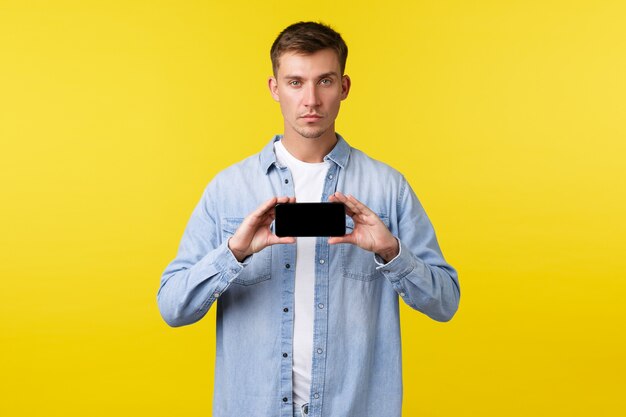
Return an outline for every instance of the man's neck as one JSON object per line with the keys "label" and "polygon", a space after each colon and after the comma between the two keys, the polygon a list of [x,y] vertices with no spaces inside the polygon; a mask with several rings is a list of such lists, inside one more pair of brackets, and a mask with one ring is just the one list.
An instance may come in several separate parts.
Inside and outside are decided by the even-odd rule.
{"label": "man's neck", "polygon": [[317,138],[305,138],[294,132],[285,132],[282,139],[282,143],[289,153],[302,162],[313,163],[323,162],[323,158],[334,148],[338,140],[333,129],[329,129],[329,132],[326,132],[321,136]]}

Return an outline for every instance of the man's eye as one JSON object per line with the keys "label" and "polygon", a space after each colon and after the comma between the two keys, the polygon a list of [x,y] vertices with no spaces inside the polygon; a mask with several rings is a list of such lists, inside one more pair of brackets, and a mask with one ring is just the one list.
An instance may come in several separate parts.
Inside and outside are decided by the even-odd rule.
{"label": "man's eye", "polygon": [[293,80],[288,83],[292,86],[298,86],[300,85],[300,81],[294,80]]}
{"label": "man's eye", "polygon": [[326,85],[330,85],[332,82],[332,80],[327,78],[326,79],[322,79],[320,82],[321,84]]}

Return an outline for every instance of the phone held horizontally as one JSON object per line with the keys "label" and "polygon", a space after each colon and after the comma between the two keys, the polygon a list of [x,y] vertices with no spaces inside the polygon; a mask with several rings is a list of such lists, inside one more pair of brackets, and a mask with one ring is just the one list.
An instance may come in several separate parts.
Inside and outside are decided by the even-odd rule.
{"label": "phone held horizontally", "polygon": [[275,234],[280,237],[287,237],[341,236],[345,235],[346,230],[345,215],[345,207],[343,203],[335,202],[321,202],[317,203],[297,203],[277,204],[275,208]]}

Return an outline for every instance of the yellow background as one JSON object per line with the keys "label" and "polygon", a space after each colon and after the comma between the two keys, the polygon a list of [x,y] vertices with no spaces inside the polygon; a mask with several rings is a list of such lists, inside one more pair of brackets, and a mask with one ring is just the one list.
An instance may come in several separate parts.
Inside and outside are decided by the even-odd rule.
{"label": "yellow background", "polygon": [[155,300],[161,273],[175,254],[183,229],[207,182],[221,169],[260,149],[283,126],[279,108],[266,89],[270,45],[282,27],[299,20],[322,20],[340,31],[351,48],[347,68],[354,85],[338,119],[337,129],[351,144],[399,169],[410,180],[434,224],[445,256],[459,271],[462,293],[460,311],[450,323],[439,324],[403,306],[404,416],[624,416],[625,367],[625,263],[626,7],[624,1],[280,1],[51,1],[0,1],[0,256],[0,416],[211,416],[215,310],[195,325],[172,330],[161,320]]}

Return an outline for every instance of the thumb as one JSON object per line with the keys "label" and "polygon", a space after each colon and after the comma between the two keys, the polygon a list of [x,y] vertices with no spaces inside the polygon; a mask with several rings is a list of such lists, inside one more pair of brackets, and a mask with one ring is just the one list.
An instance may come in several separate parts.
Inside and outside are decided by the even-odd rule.
{"label": "thumb", "polygon": [[353,243],[352,234],[347,234],[349,235],[339,236],[329,237],[328,241],[326,242],[331,245],[343,243]]}

